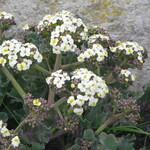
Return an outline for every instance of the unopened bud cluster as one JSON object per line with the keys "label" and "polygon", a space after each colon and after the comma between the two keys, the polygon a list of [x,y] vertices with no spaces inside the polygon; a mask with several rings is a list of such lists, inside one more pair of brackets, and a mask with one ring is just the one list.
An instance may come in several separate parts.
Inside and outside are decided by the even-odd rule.
{"label": "unopened bud cluster", "polygon": [[5,66],[7,64],[12,68],[17,70],[20,71],[29,69],[32,64],[33,64],[35,60],[39,63],[42,61],[43,57],[39,52],[37,48],[34,44],[30,43],[26,43],[24,44],[14,39],[12,40],[4,41],[0,47],[0,65]]}
{"label": "unopened bud cluster", "polygon": [[63,91],[67,90],[66,89],[65,86],[66,88],[66,81],[69,81],[70,80],[70,76],[69,78],[68,73],[61,70],[57,70],[57,71],[52,73],[51,76],[46,78],[46,80],[47,84],[51,87],[49,88],[53,89],[53,87],[56,92],[57,93]]}
{"label": "unopened bud cluster", "polygon": [[37,99],[32,96],[32,94],[28,94],[30,93],[26,94],[24,98],[25,98],[24,104],[29,108],[29,113],[27,117],[25,119],[25,123],[29,124],[33,129],[36,125],[37,125],[41,123],[44,119],[46,119],[48,114],[47,114],[49,110],[49,108],[47,104],[47,100],[43,99],[44,98],[39,98]]}
{"label": "unopened bud cluster", "polygon": [[98,44],[100,44],[105,48],[113,47],[116,46],[116,41],[112,40],[109,34],[104,28],[97,26],[93,26],[89,28],[89,33],[88,44],[95,44],[93,43]]}
{"label": "unopened bud cluster", "polygon": [[109,94],[112,99],[116,100],[120,100],[122,95],[122,93],[117,89],[115,88],[109,91],[111,92]]}
{"label": "unopened bud cluster", "polygon": [[73,72],[73,76],[71,78],[72,82],[71,86],[74,91],[72,93],[72,97],[71,95],[67,101],[73,108],[74,106],[74,113],[79,114],[77,115],[82,115],[83,111],[83,107],[87,105],[88,103],[88,106],[96,106],[97,102],[98,102],[99,98],[104,98],[105,96],[109,91],[107,86],[104,80],[100,77],[94,74],[93,72],[89,71],[85,68],[79,68],[81,69],[77,69]]}
{"label": "unopened bud cluster", "polygon": [[9,26],[17,24],[15,22],[15,19],[13,15],[9,13],[4,12],[0,12],[0,30],[4,30],[8,28],[9,28]]}
{"label": "unopened bud cluster", "polygon": [[90,150],[91,148],[91,142],[88,141],[83,139],[79,139],[79,143],[80,147],[81,150]]}
{"label": "unopened bud cluster", "polygon": [[50,44],[53,48],[53,53],[58,54],[62,53],[60,52],[65,52],[69,51],[73,52],[76,50],[77,46],[76,44],[80,43],[81,41],[81,44],[83,40],[87,39],[87,33],[88,29],[87,28],[80,18],[76,18],[72,13],[65,11],[61,11],[63,12],[57,13],[54,15],[46,15],[39,23],[37,27],[39,33],[44,35],[45,32],[50,33],[50,35],[49,40],[50,38]]}
{"label": "unopened bud cluster", "polygon": [[15,131],[13,130],[11,130],[7,129],[7,124],[3,123],[2,119],[1,121],[0,119],[0,149],[3,150],[19,150],[20,140],[17,134],[13,132]]}
{"label": "unopened bud cluster", "polygon": [[77,117],[73,116],[67,116],[63,119],[65,120],[58,120],[57,124],[58,122],[58,128],[63,129],[61,130],[67,131],[76,132],[74,131],[78,129],[79,121],[79,119]]}
{"label": "unopened bud cluster", "polygon": [[140,110],[140,106],[137,104],[136,100],[134,100],[131,98],[127,99],[126,99],[115,101],[119,112],[124,112],[126,113],[125,117],[129,119],[132,123],[136,124],[137,121],[140,117],[140,113],[139,115]]}

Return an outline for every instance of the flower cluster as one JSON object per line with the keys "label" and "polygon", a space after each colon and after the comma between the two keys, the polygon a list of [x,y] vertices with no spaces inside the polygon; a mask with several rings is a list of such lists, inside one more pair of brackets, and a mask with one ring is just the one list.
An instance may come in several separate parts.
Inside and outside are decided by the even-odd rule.
{"label": "flower cluster", "polygon": [[140,106],[137,105],[136,100],[134,100],[130,98],[128,99],[119,100],[115,101],[115,102],[117,106],[118,110],[118,112],[121,112],[130,113],[125,116],[125,117],[130,119],[131,122],[135,124],[138,119],[140,118],[140,113],[139,115],[140,110]]}
{"label": "flower cluster", "polygon": [[25,70],[29,69],[31,65],[34,61],[35,59],[39,64],[42,61],[43,57],[39,52],[37,48],[34,44],[30,43],[26,43],[24,44],[14,39],[11,40],[5,41],[4,41],[0,47],[0,65],[5,66],[7,62],[8,63],[10,67],[15,69],[19,71]]}
{"label": "flower cluster", "polygon": [[66,81],[70,80],[70,78],[67,73],[68,72],[65,72],[61,70],[57,70],[57,71],[52,73],[51,76],[46,78],[46,80],[47,84],[51,87],[49,88],[54,88],[56,92],[64,91],[66,89],[65,86],[66,86],[65,83]]}
{"label": "flower cluster", "polygon": [[0,149],[3,150],[9,150],[7,149],[11,150],[9,149],[14,150],[18,150],[18,148],[20,144],[20,140],[16,133],[15,134],[13,130],[9,131],[11,130],[7,129],[6,125],[7,127],[6,123],[5,125],[1,119],[0,121]]}
{"label": "flower cluster", "polygon": [[[143,48],[145,47],[139,46],[140,45],[136,42],[130,42],[128,41],[123,43],[119,41],[117,41],[118,46],[114,47],[110,47],[110,51],[114,53],[124,54],[122,55],[127,56],[124,59],[126,58],[128,61],[127,60],[128,65],[130,65],[132,67],[137,66],[141,66],[143,64],[144,60],[145,57],[146,59],[146,50]],[[116,59],[118,59],[117,57]]]}
{"label": "flower cluster", "polygon": [[125,82],[131,82],[135,81],[136,77],[136,75],[130,73],[132,72],[128,71],[130,70],[122,69],[119,76],[120,81],[124,83]]}
{"label": "flower cluster", "polygon": [[76,18],[72,13],[65,11],[61,11],[63,12],[57,13],[54,15],[46,15],[38,25],[38,30],[42,35],[43,30],[44,31],[50,32],[50,44],[53,48],[53,53],[58,54],[62,53],[60,52],[65,52],[69,51],[73,52],[76,50],[77,46],[76,44],[77,44],[87,39],[87,33],[88,29],[87,28],[80,18]]}
{"label": "flower cluster", "polygon": [[94,44],[90,46],[92,47],[84,50],[83,48],[83,50],[77,58],[79,62],[83,62],[86,61],[96,65],[97,63],[95,62],[99,62],[102,63],[103,60],[104,62],[105,57],[109,56],[108,55],[107,50],[103,48],[103,46],[99,44]]}
{"label": "flower cluster", "polygon": [[48,114],[47,114],[49,110],[49,108],[47,104],[47,100],[46,100],[42,98],[35,99],[32,95],[33,94],[26,94],[24,98],[25,98],[24,104],[28,107],[30,112],[29,113],[27,117],[25,119],[25,123],[28,123],[33,128],[37,125],[41,123],[44,119],[46,119]]}
{"label": "flower cluster", "polygon": [[97,103],[99,98],[104,98],[105,96],[109,91],[107,86],[104,80],[100,77],[96,76],[93,72],[89,71],[85,68],[79,68],[81,69],[77,69],[73,72],[72,81],[71,87],[75,90],[70,94],[72,94],[67,101],[71,106],[75,108],[73,112],[77,114],[80,115],[83,113],[83,107],[88,105],[89,106],[96,106]]}
{"label": "flower cluster", "polygon": [[0,12],[0,31],[2,28],[2,30],[6,29],[11,25],[15,25],[16,24],[15,21],[14,16],[12,14],[4,12]]}

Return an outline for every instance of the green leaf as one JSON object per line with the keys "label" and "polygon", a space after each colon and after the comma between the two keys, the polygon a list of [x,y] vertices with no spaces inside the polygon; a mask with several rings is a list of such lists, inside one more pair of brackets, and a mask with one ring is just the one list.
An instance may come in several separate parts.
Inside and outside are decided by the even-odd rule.
{"label": "green leaf", "polygon": [[8,118],[8,117],[7,113],[4,112],[0,112],[0,120],[3,120],[3,122],[7,122]]}
{"label": "green leaf", "polygon": [[20,148],[21,146],[21,150],[31,150],[28,146],[21,144]]}
{"label": "green leaf", "polygon": [[146,132],[142,130],[139,128],[132,126],[120,126],[118,127],[108,128],[108,130],[123,131],[131,132],[138,133],[148,135],[150,135],[150,133],[148,132]]}
{"label": "green leaf", "polygon": [[100,145],[98,149],[103,150],[134,150],[133,145],[133,143],[131,143],[134,139],[134,137],[130,137],[129,135],[125,137],[116,138],[113,134],[107,134],[103,132],[99,135],[99,141],[101,145]]}
{"label": "green leaf", "polygon": [[22,140],[26,141],[28,144],[32,144],[33,143],[37,144],[37,143],[41,145],[43,149],[45,146],[45,144],[49,142],[50,134],[51,136],[50,128],[48,128],[42,124],[35,127],[36,128],[31,128],[31,127],[26,125],[24,128],[22,134],[21,132],[21,136]]}
{"label": "green leaf", "polygon": [[86,129],[88,130],[84,130],[83,136],[83,140],[84,139],[88,141],[93,142],[96,140],[94,132],[92,129]]}
{"label": "green leaf", "polygon": [[36,143],[37,144],[33,143],[32,146],[31,150],[43,150],[42,146],[40,144]]}
{"label": "green leaf", "polygon": [[150,83],[146,83],[148,84],[145,84],[143,88],[144,92],[143,96],[138,100],[143,101],[149,101],[150,97]]}
{"label": "green leaf", "polygon": [[118,142],[113,134],[109,134],[109,136],[105,133],[104,132],[100,134],[100,142],[102,145],[102,147],[101,148],[105,150],[107,149],[110,150],[116,150],[117,147],[119,142]]}

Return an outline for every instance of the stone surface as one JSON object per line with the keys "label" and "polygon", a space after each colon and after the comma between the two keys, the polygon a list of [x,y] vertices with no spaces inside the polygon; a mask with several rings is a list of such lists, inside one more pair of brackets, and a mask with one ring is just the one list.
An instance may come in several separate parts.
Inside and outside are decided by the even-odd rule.
{"label": "stone surface", "polygon": [[[11,13],[15,15],[16,21],[18,26],[11,29],[5,34],[8,35],[12,35],[18,37],[22,26],[28,23],[29,24],[38,23],[42,18],[46,14],[54,14],[54,13],[62,10],[66,10],[70,11],[74,13],[84,20],[85,23],[90,24],[94,24],[99,25],[106,28],[114,39],[123,41],[130,40],[136,40],[140,45],[145,46],[150,55],[150,16],[150,0],[110,0],[87,0],[83,1],[79,0],[25,0],[0,0],[0,11],[5,11]],[[141,88],[145,83],[150,82],[150,59],[148,58],[145,63],[142,70],[134,70],[137,76],[137,80],[136,81],[131,88],[133,90],[141,90]]]}

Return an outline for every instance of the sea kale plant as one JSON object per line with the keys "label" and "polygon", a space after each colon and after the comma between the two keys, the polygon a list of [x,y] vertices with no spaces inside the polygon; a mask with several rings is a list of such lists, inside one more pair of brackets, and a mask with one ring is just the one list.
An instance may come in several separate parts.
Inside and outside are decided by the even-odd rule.
{"label": "sea kale plant", "polygon": [[[36,25],[30,25],[26,24],[23,28],[22,33],[22,39],[5,38],[3,32],[11,26],[15,24],[14,16],[5,12],[0,12],[0,32],[1,36],[0,55],[0,72],[1,94],[1,108],[7,108],[11,114],[9,119],[4,119],[0,120],[0,149],[7,150],[11,150],[15,149],[24,150],[64,149],[71,150],[129,150],[134,150],[133,142],[135,137],[131,135],[126,135],[121,134],[115,137],[117,127],[126,126],[134,128],[140,118],[140,107],[135,99],[131,97],[125,97],[124,94],[132,83],[136,80],[136,76],[131,72],[131,68],[141,68],[147,56],[146,49],[134,41],[129,41],[123,42],[113,40],[104,28],[90,25],[89,27],[79,18],[67,11],[62,11],[53,15],[47,15]],[[7,106],[15,108],[11,111]],[[1,91],[7,86],[7,90]]]}

